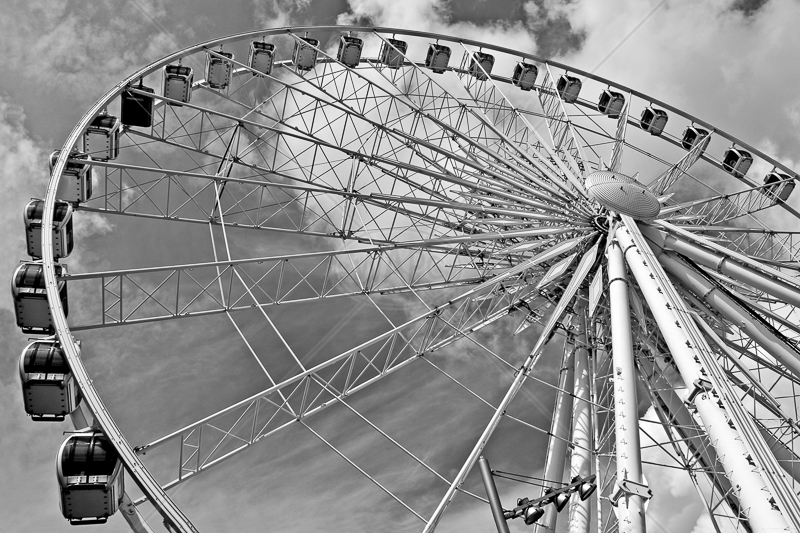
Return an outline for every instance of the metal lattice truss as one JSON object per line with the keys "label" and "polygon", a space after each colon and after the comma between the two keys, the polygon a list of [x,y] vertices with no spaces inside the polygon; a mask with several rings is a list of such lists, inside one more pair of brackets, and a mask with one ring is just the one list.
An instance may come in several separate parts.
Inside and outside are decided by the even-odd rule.
{"label": "metal lattice truss", "polygon": [[[793,171],[726,133],[639,92],[571,68],[585,83],[581,98],[565,99],[557,83],[569,67],[524,54],[540,71],[532,92],[520,91],[504,70],[520,58],[519,52],[444,36],[371,28],[343,28],[360,32],[366,43],[357,66],[345,66],[334,49],[306,42],[302,29],[250,33],[192,47],[149,66],[122,82],[94,107],[66,143],[70,148],[100,109],[114,110],[121,92],[150,96],[133,81],[160,83],[160,69],[169,62],[199,63],[212,59],[230,62],[231,82],[223,88],[198,80],[188,102],[156,95],[152,127],[123,127],[119,157],[107,159],[93,153],[94,195],[77,206],[77,216],[99,216],[175,244],[176,256],[138,258],[132,267],[124,242],[105,242],[106,251],[77,238],[78,247],[103,259],[97,268],[63,275],[75,300],[69,322],[57,320],[57,330],[96,424],[111,436],[138,488],[128,514],[152,504],[172,530],[194,530],[168,495],[174,487],[201,484],[201,473],[245,453],[256,453],[298,426],[377,489],[375,499],[405,509],[400,526],[429,532],[448,520],[447,507],[488,504],[472,467],[485,454],[498,471],[516,471],[514,480],[537,479],[538,490],[519,483],[502,488],[506,512],[514,514],[510,495],[545,497],[595,474],[592,509],[573,495],[566,516],[580,531],[643,531],[652,479],[665,469],[684,470],[717,530],[762,531],[760,520],[796,531],[800,524],[800,427],[800,332],[799,231],[772,229],[763,215],[798,217],[794,200],[780,201],[772,186],[725,169],[717,155],[730,142],[797,179]],[[229,335],[230,355],[258,363],[267,387],[145,442],[128,443],[107,412],[78,355],[72,332],[80,332],[85,352],[100,330],[178,323],[189,332],[198,319],[217,316]],[[443,445],[432,435],[424,448],[404,441],[359,405],[359,399],[380,399],[394,379],[424,369],[464,397],[465,412],[454,402],[454,419],[467,421],[475,404],[490,414],[468,441],[448,442],[453,454],[431,453]],[[591,198],[584,182],[592,170],[641,175],[663,206],[657,221],[637,221],[607,210]],[[324,432],[324,423],[333,412],[345,412],[420,471],[416,493]],[[328,299],[369,310],[370,339],[351,339],[327,315],[307,319],[323,342],[313,355],[296,348],[298,334],[276,320],[285,309],[321,307]],[[712,134],[686,151],[674,126],[650,136],[637,116],[646,105],[664,107],[675,121],[706,126]],[[221,54],[217,46],[233,47],[280,34],[283,40],[269,75]],[[521,473],[501,441],[518,430],[547,439],[549,454],[527,458]],[[421,37],[449,43],[449,65],[438,75],[420,57]],[[613,89],[625,99],[617,115],[609,115],[585,97],[589,89]],[[539,417],[529,402],[543,391],[556,396],[556,409]],[[275,340],[267,359],[247,331],[267,330]],[[317,54],[311,69],[287,58],[295,46]],[[85,160],[63,150],[53,176]],[[497,58],[494,68],[475,59],[487,49]],[[48,236],[43,239],[44,264],[54,265]],[[472,355],[454,368],[450,356],[460,350]],[[548,510],[539,525],[555,527],[556,514]],[[50,294],[53,316],[65,315],[56,297]],[[487,392],[481,379],[493,371],[494,390]],[[395,39],[399,34],[413,44],[407,51]],[[391,65],[378,49],[397,58]]]}

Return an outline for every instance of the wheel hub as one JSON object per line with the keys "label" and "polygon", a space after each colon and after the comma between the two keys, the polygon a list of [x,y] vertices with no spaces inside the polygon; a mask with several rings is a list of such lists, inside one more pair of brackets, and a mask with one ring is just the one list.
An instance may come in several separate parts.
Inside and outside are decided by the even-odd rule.
{"label": "wheel hub", "polygon": [[607,209],[630,216],[635,219],[645,220],[655,218],[660,212],[660,204],[656,196],[642,184],[633,178],[617,172],[609,171],[595,171],[587,177],[585,183],[590,199],[595,200]]}

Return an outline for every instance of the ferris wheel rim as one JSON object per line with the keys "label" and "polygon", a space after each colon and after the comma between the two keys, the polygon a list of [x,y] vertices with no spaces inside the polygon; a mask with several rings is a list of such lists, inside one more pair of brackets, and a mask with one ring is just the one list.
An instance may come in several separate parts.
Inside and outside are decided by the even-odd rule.
{"label": "ferris wheel rim", "polygon": [[[595,75],[529,54],[494,46],[490,44],[427,32],[389,28],[356,26],[302,26],[245,32],[209,41],[189,47],[160,59],[141,69],[117,84],[92,106],[83,116],[68,137],[54,167],[45,202],[43,226],[50,227],[58,182],[64,170],[69,152],[68,147],[76,145],[80,136],[94,116],[103,109],[129,85],[144,76],[153,72],[172,61],[217,45],[263,35],[276,35],[301,31],[369,31],[379,33],[391,33],[428,38],[436,38],[462,42],[516,55],[568,70],[627,91],[639,97],[661,105],[698,124],[712,128],[714,132],[734,141],[738,145],[744,147],[798,179],[797,173],[745,143],[706,123],[662,102]],[[93,387],[79,356],[58,296],[52,244],[52,233],[43,232],[42,245],[42,256],[47,292],[56,332],[65,350],[69,361],[86,392],[84,397],[90,406],[94,404],[102,413],[102,400]],[[128,450],[123,456],[123,462],[137,456],[111,419],[100,416],[98,422],[105,433],[111,438],[115,445]],[[165,490],[162,497],[155,493],[152,500],[176,525],[185,520],[186,531],[194,529],[176,505],[174,513],[170,508]],[[126,463],[126,467],[136,477],[142,473],[142,463]],[[161,509],[158,502],[167,508]]]}

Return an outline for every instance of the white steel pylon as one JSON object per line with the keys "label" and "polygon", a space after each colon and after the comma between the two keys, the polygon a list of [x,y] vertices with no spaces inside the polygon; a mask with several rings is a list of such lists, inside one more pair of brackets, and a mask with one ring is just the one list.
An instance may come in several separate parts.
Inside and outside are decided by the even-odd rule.
{"label": "white steel pylon", "polygon": [[615,497],[618,511],[619,529],[621,533],[642,533],[646,532],[644,503],[650,496],[650,491],[643,482],[639,436],[639,419],[636,389],[636,372],[634,363],[628,291],[628,281],[622,251],[615,238],[610,244],[608,250],[608,270],[610,298],[614,395],[617,483],[618,488]]}
{"label": "white steel pylon", "polygon": [[[592,452],[594,448],[591,420],[590,386],[591,380],[587,334],[586,307],[582,300],[577,309],[576,321],[578,329],[575,342],[573,391],[574,397],[572,417],[573,428],[572,433],[570,472],[571,479],[579,478],[586,478],[591,474]],[[588,533],[590,524],[590,500],[580,500],[577,494],[572,496],[569,506],[569,533]]]}
{"label": "white steel pylon", "polygon": [[[536,522],[539,533],[644,531],[643,500],[648,497],[635,439],[657,455],[656,466],[686,470],[712,520],[744,530],[800,529],[800,454],[800,406],[800,231],[775,227],[752,215],[770,207],[800,218],[788,195],[800,179],[796,171],[695,117],[616,83],[521,51],[418,30],[342,26],[254,30],[179,50],[127,76],[90,108],[50,162],[52,175],[41,224],[54,229],[64,190],[96,184],[72,208],[120,220],[118,236],[134,235],[135,224],[153,225],[144,236],[172,237],[180,246],[151,246],[148,240],[77,238],[85,253],[113,259],[114,270],[57,273],[62,231],[41,234],[41,257],[51,321],[93,424],[109,438],[140,496],[119,505],[135,531],[138,505],[153,505],[171,531],[192,532],[189,503],[214,514],[201,497],[179,507],[166,493],[202,473],[268,441],[275,457],[299,451],[290,427],[331,452],[317,470],[342,460],[378,495],[339,494],[328,511],[293,516],[303,529],[352,529],[352,510],[370,505],[369,524],[354,514],[364,528],[379,529],[388,521],[404,531],[419,521],[431,533],[455,497],[457,509],[442,525],[448,529],[465,520],[461,510],[486,503],[473,487],[479,462],[498,531]],[[165,429],[152,440],[128,444],[80,360],[79,340],[99,352],[129,359],[155,339],[177,369],[190,341],[205,349],[215,319],[227,332],[216,368],[238,371],[257,363],[260,375],[241,372],[250,395],[184,422],[165,409],[158,424],[133,401],[126,419]],[[384,405],[387,395],[430,372],[468,400],[453,400],[452,417],[408,435],[399,409],[360,411],[356,402]],[[413,490],[388,472],[409,471],[388,454],[373,462],[352,453],[324,430],[326,413],[342,410],[423,471]],[[172,66],[218,62],[232,69],[226,86],[197,78],[184,101],[170,96],[163,73]],[[625,246],[612,244],[611,271],[595,255],[609,240],[609,211],[623,216],[635,246],[626,252],[650,304],[644,307],[633,275],[625,282]],[[540,498],[520,498],[513,512],[503,509],[484,453],[500,476],[544,480]],[[519,318],[535,346],[525,353],[491,348],[508,336],[482,337],[489,329]],[[181,373],[179,405],[196,406],[216,382],[215,366],[211,372]],[[488,443],[499,426],[502,440],[527,430],[549,439],[546,457],[526,443],[524,458]],[[568,336],[552,413],[526,407],[552,384],[556,335]],[[281,495],[300,493],[303,482],[266,468],[263,484],[281,483]],[[639,437],[635,384],[651,402],[658,420],[642,420]],[[486,357],[466,357],[451,376],[448,357],[461,341]],[[99,328],[141,331],[110,351]],[[612,138],[585,97],[601,84],[603,93],[595,109],[617,124]],[[433,415],[431,397],[402,393],[403,406]],[[344,31],[336,55],[310,34]],[[249,44],[253,55],[246,62],[211,48]],[[322,337],[309,352],[308,331],[291,319],[304,313]],[[622,174],[621,157],[632,147],[639,177]],[[157,385],[148,372],[129,375],[144,392]],[[269,69],[254,68],[255,52],[271,47]],[[492,395],[483,394],[486,368],[499,373]],[[761,184],[744,167],[773,168]],[[285,507],[275,500],[258,510],[279,517]],[[79,312],[67,320],[66,284]],[[677,163],[669,158],[675,144],[688,151]],[[541,117],[547,132],[540,136],[530,118]],[[267,40],[286,36],[294,52]],[[663,499],[649,509],[651,521],[662,512]],[[151,267],[126,261],[134,256],[152,259]],[[440,398],[441,387],[414,388]],[[717,176],[734,182],[715,190]],[[521,463],[530,476],[510,474]],[[507,508],[513,491],[501,485]],[[164,91],[143,84],[165,80]],[[251,328],[252,315],[268,328]],[[646,431],[652,421],[666,433]],[[93,146],[101,132],[108,145]],[[343,430],[351,442],[361,433]],[[426,49],[419,38],[437,42]]]}
{"label": "white steel pylon", "polygon": [[[574,339],[568,338],[565,343],[558,385],[559,389],[557,393],[550,433],[543,477],[547,482],[560,483],[563,479],[570,438],[570,422],[573,406],[573,398],[569,391],[572,385],[574,372],[573,365],[577,344]],[[536,531],[542,531],[542,529],[555,530],[558,514],[554,506],[548,505],[544,507],[545,514],[536,524]],[[548,488],[543,486],[541,496],[545,494]]]}
{"label": "white steel pylon", "polygon": [[[715,397],[714,385],[709,379],[709,371],[700,364],[703,356],[695,342],[703,340],[700,334],[690,336],[688,329],[694,326],[682,301],[669,296],[674,292],[660,266],[649,250],[641,250],[634,241],[633,233],[638,231],[635,222],[625,216],[625,224],[618,227],[615,234],[627,263],[644,295],[667,344],[682,378],[687,387],[684,391],[684,400],[697,409],[703,426],[710,436],[717,454],[732,482],[751,529],[756,533],[786,531],[788,525],[782,514],[770,501],[770,491],[759,470],[747,465],[753,459],[744,447],[744,436],[726,423],[731,418]],[[721,429],[720,423],[726,426],[730,431]],[[640,242],[646,246],[641,237]]]}

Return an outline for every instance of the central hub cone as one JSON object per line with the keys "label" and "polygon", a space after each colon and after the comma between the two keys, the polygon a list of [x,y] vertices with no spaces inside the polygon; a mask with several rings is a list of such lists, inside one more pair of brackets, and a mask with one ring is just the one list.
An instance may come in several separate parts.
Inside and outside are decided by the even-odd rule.
{"label": "central hub cone", "polygon": [[661,206],[656,196],[642,184],[633,178],[620,173],[605,170],[593,172],[587,176],[585,183],[589,198],[599,203],[610,210],[630,216],[635,219],[646,220],[655,218],[659,214]]}

